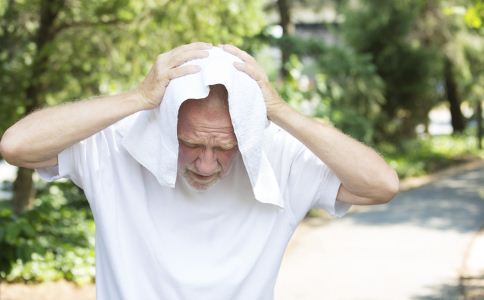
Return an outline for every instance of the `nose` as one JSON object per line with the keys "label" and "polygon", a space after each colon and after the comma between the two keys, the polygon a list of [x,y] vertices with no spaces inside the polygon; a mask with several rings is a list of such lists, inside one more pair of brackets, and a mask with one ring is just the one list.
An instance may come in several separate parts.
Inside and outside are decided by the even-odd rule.
{"label": "nose", "polygon": [[196,161],[195,166],[199,175],[205,176],[209,176],[219,171],[217,158],[213,150],[209,148],[205,148],[200,154],[197,160]]}

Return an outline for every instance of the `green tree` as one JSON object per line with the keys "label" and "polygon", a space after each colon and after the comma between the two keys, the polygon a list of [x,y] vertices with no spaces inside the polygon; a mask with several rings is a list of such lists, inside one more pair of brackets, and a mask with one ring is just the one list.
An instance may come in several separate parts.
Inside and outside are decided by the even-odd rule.
{"label": "green tree", "polygon": [[467,6],[464,18],[467,25],[471,28],[478,30],[482,30],[483,26],[484,26],[483,22],[484,18],[484,1],[482,0],[474,0],[470,2],[468,6]]}
{"label": "green tree", "polygon": [[[198,40],[216,43],[224,42],[240,45],[245,37],[257,34],[264,24],[260,0],[212,1],[181,0],[171,1],[156,1],[114,0],[108,1],[80,0],[36,0],[32,1],[0,0],[0,87],[1,91],[0,112],[0,134],[21,117],[43,106],[57,104],[67,99],[81,98],[102,93],[113,93],[130,88],[144,76],[157,55],[178,45]],[[14,208],[17,213],[28,207],[35,192],[32,186],[32,170],[19,168],[14,187]]]}
{"label": "green tree", "polygon": [[[478,125],[482,119],[481,100],[483,95],[480,87],[482,79],[483,64],[482,53],[484,49],[484,36],[478,23],[484,13],[482,1],[453,1],[434,1],[433,20],[438,16],[438,22],[429,22],[434,26],[426,26],[426,31],[430,41],[438,46],[440,54],[445,63],[444,77],[446,85],[447,99],[449,103],[454,132],[462,132],[465,124],[460,108],[460,101],[466,101],[475,107],[475,115]],[[478,141],[478,147],[481,147],[481,127],[479,124],[477,131]]]}
{"label": "green tree", "polygon": [[483,19],[484,21],[484,0],[474,0],[467,8],[464,18],[467,26],[475,31],[480,37],[480,41],[472,43],[473,46],[468,47],[467,53],[469,54],[470,69],[472,76],[470,92],[473,93],[471,97],[475,105],[475,114],[477,130],[476,129],[476,134],[478,149],[482,149],[483,124],[482,119],[482,107],[484,95],[484,61],[482,58],[482,54],[484,51],[484,39],[482,35],[484,28]]}
{"label": "green tree", "polygon": [[[283,97],[296,106],[312,106],[312,114],[317,117],[329,121],[340,129],[361,141],[370,144],[375,144],[375,123],[378,119],[381,111],[380,106],[384,103],[383,82],[377,73],[370,55],[357,53],[350,47],[343,45],[329,45],[317,38],[301,38],[294,36],[287,39],[289,47],[288,51],[292,53],[291,59],[288,65],[289,74],[282,89]],[[304,66],[300,61],[305,60]]]}
{"label": "green tree", "polygon": [[383,80],[385,101],[381,106],[382,112],[376,126],[376,137],[377,141],[387,140],[397,142],[403,137],[411,137],[415,135],[414,126],[426,118],[428,112],[440,98],[438,92],[439,77],[441,64],[435,54],[436,49],[422,45],[421,41],[412,35],[412,30],[422,8],[423,1],[419,0],[396,1],[368,0],[367,1],[351,2],[345,13],[345,21],[342,26],[343,34],[347,42],[359,53],[370,55],[375,66],[378,74]]}

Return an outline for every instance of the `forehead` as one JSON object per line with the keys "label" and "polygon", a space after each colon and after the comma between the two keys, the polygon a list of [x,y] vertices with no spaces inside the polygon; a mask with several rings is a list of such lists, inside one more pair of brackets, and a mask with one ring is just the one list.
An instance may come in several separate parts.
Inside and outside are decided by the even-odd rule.
{"label": "forehead", "polygon": [[187,100],[180,108],[178,119],[178,136],[181,138],[212,138],[235,139],[235,136],[229,112],[227,106],[222,105],[218,106],[210,105],[205,105],[208,103],[203,103],[204,100]]}

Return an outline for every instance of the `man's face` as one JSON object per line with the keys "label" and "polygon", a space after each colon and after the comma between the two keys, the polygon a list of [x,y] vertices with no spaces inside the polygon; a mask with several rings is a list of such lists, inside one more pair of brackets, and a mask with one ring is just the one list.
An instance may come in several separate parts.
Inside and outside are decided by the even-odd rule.
{"label": "man's face", "polygon": [[188,184],[198,190],[204,190],[216,183],[220,178],[227,174],[234,158],[238,151],[237,142],[233,129],[227,105],[221,99],[221,93],[212,93],[212,89],[210,94],[206,99],[200,100],[187,100],[181,107],[179,112],[178,125],[179,152],[178,169],[183,178],[187,181]]}

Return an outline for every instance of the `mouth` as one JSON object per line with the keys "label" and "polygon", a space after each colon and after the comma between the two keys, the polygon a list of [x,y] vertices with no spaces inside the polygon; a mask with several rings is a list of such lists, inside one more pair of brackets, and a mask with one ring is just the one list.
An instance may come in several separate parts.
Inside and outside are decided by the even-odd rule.
{"label": "mouth", "polygon": [[218,176],[218,173],[215,173],[211,175],[207,176],[201,175],[190,170],[187,170],[187,171],[192,178],[201,183],[206,183],[210,182]]}

